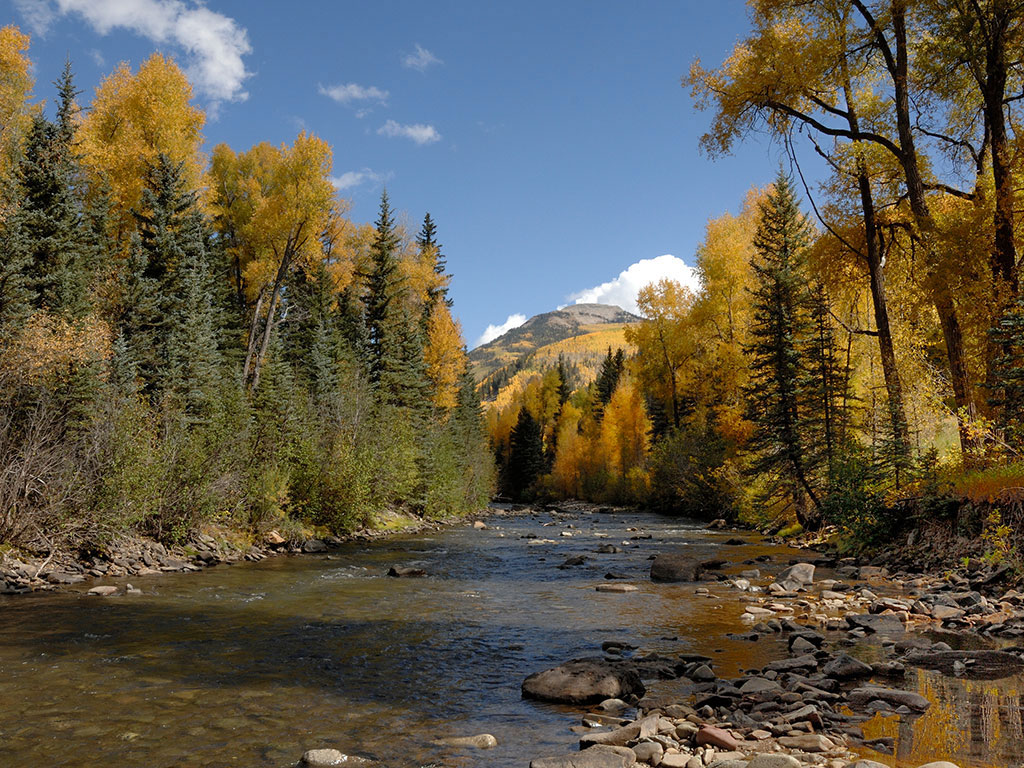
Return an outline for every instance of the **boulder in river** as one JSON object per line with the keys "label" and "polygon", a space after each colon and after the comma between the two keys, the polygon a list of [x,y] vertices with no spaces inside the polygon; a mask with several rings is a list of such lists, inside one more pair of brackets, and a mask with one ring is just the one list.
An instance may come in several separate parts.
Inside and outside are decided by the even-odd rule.
{"label": "boulder in river", "polygon": [[411,567],[391,566],[387,572],[387,575],[393,577],[403,577],[407,578],[416,577],[422,577],[427,575],[425,570],[420,568]]}
{"label": "boulder in river", "polygon": [[650,575],[651,581],[670,582],[690,582],[699,580],[703,567],[702,561],[688,554],[680,553],[663,553],[656,556],[651,565]]}
{"label": "boulder in river", "polygon": [[909,653],[903,660],[909,665],[939,671],[946,675],[953,675],[955,670],[959,672],[959,676],[975,679],[995,679],[1012,676],[1024,672],[1024,660],[1015,654],[996,650],[958,650],[936,651],[924,650]]}
{"label": "boulder in river", "polygon": [[916,692],[872,686],[865,686],[849,691],[848,698],[851,704],[863,706],[873,701],[880,701],[895,707],[905,706],[909,709],[918,712],[923,712],[931,706],[930,701]]}
{"label": "boulder in river", "polygon": [[873,671],[871,666],[852,657],[845,653],[839,653],[822,667],[823,674],[827,677],[836,680],[850,680],[870,677]]}
{"label": "boulder in river", "polygon": [[624,698],[630,696],[643,696],[646,691],[639,674],[632,666],[608,661],[601,658],[583,658],[573,660],[552,668],[532,674],[526,678],[522,685],[522,696],[529,698],[558,703],[579,704],[597,703],[609,698]]}
{"label": "boulder in river", "polygon": [[847,623],[850,627],[859,628],[876,633],[899,633],[905,630],[903,623],[899,618],[891,614],[848,614],[845,618]]}
{"label": "boulder in river", "polygon": [[302,755],[301,765],[319,768],[327,766],[335,766],[344,765],[349,762],[348,756],[336,749],[316,749],[307,751]]}
{"label": "boulder in river", "polygon": [[305,541],[302,546],[302,551],[305,553],[317,553],[326,552],[328,549],[326,543],[319,539],[313,538]]}

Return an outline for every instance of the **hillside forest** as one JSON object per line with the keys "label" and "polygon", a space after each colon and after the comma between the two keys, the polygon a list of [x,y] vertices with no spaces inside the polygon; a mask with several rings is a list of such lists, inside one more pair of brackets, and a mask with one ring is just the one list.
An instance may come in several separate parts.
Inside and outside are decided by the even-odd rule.
{"label": "hillside forest", "polygon": [[751,190],[735,211],[710,220],[695,256],[698,290],[668,280],[646,287],[638,298],[644,322],[625,326],[623,347],[606,349],[597,376],[576,381],[563,360],[513,382],[488,408],[489,428],[505,491],[516,497],[582,497],[612,503],[636,503],[707,518],[727,515],[789,531],[834,525],[856,543],[885,542],[914,520],[973,510],[971,534],[1002,541],[1020,527],[1024,480],[1024,306],[1018,268],[1021,153],[1020,135],[1022,16],[1017,4],[925,0],[913,3],[811,2],[750,2],[751,31],[717,68],[694,62],[682,83],[710,119],[701,148],[714,158],[750,137],[770,137],[783,159],[773,185]]}
{"label": "hillside forest", "polygon": [[404,510],[430,518],[480,508],[492,492],[493,474],[480,407],[459,327],[451,315],[446,266],[435,223],[428,213],[416,232],[398,220],[385,193],[374,225],[352,223],[331,182],[332,150],[317,136],[302,132],[289,144],[203,150],[204,113],[193,104],[190,84],[175,62],[156,53],[134,71],[122,63],[103,80],[88,103],[80,103],[70,62],[46,99],[35,97],[28,37],[10,25],[0,30],[0,523],[0,545],[31,546],[44,551],[67,544],[101,547],[125,532],[176,542],[207,524],[259,535],[271,529],[296,536],[309,529],[344,531],[372,523],[382,510]]}

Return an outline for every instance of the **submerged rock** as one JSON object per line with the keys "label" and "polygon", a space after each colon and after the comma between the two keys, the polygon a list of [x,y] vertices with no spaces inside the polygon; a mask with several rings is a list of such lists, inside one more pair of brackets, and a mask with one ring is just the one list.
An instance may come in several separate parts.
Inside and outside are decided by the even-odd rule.
{"label": "submerged rock", "polygon": [[411,567],[401,567],[391,566],[387,572],[387,575],[391,577],[404,577],[408,578],[415,577],[423,577],[427,575],[426,571],[424,569]]}
{"label": "submerged rock", "polygon": [[703,566],[700,560],[690,555],[681,553],[664,553],[656,556],[651,565],[650,575],[651,581],[670,582],[690,582],[699,580]]}
{"label": "submerged rock", "polygon": [[522,693],[524,697],[553,702],[576,704],[597,703],[609,698],[624,698],[630,696],[643,696],[646,690],[639,674],[630,666],[597,658],[584,658],[570,661],[558,666],[532,674],[526,678],[522,685]]}
{"label": "submerged rock", "polygon": [[460,747],[468,747],[480,749],[488,749],[496,747],[498,743],[497,739],[491,734],[485,733],[471,736],[452,737],[440,739],[434,743],[447,746]]}

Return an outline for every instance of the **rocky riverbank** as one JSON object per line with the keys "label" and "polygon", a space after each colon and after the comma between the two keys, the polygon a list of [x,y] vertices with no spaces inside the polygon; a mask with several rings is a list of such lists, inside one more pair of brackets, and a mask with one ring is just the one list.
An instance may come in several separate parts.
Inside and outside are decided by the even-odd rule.
{"label": "rocky riverbank", "polygon": [[[351,541],[372,541],[398,532],[411,533],[439,530],[446,525],[464,523],[466,519],[428,520],[410,515],[396,513],[382,516],[378,527],[362,528],[344,536],[285,537],[275,530],[271,530],[255,541],[235,530],[210,528],[206,531],[194,533],[182,544],[169,545],[144,537],[122,536],[101,548],[87,547],[75,551],[66,547],[43,554],[0,550],[0,595],[13,595],[41,591],[66,590],[108,596],[135,592],[139,587],[126,581],[161,573],[199,571],[210,567],[257,561],[276,556],[326,553]],[[513,513],[509,510],[490,509],[481,511],[477,518]]]}
{"label": "rocky riverbank", "polygon": [[[784,638],[789,654],[735,677],[719,678],[711,656],[650,654],[625,643],[605,643],[602,656],[575,660],[528,676],[523,685],[524,697],[589,706],[573,729],[580,737],[578,753],[534,759],[530,768],[622,768],[636,764],[673,768],[798,768],[803,765],[867,768],[880,765],[867,758],[894,754],[895,738],[866,736],[861,725],[882,715],[911,724],[932,706],[928,699],[902,685],[915,667],[969,680],[1004,678],[1024,672],[1024,648],[1011,644],[1024,633],[1024,595],[1009,587],[1010,569],[978,563],[957,573],[926,574],[822,556],[793,561],[780,571],[779,564],[721,559],[699,561],[681,550],[658,553],[652,560],[650,576],[654,582],[686,583],[710,602],[738,592],[747,603],[732,636],[756,644],[767,637]],[[680,680],[683,694],[667,697],[648,694],[644,680]],[[953,764],[934,762],[927,768],[953,768]],[[743,544],[746,539],[734,537],[724,544]],[[827,578],[815,578],[821,568],[827,569]]]}

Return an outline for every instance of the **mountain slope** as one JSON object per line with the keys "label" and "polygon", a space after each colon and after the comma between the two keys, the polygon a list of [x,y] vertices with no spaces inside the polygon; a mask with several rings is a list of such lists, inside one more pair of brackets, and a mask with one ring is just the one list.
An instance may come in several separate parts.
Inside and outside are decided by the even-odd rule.
{"label": "mountain slope", "polygon": [[615,306],[595,304],[579,304],[532,317],[525,324],[507,332],[497,339],[470,352],[469,356],[484,401],[500,400],[503,392],[522,387],[531,377],[557,365],[559,356],[563,357],[574,379],[573,386],[582,386],[593,380],[608,349],[629,348],[622,331],[629,324],[640,322],[640,318]]}

